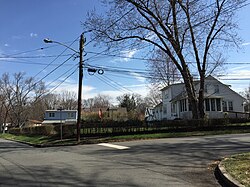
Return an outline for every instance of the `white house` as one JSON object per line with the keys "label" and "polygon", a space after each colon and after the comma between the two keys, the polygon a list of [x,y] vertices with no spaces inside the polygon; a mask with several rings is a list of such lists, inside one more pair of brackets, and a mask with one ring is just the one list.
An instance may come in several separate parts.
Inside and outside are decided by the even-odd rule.
{"label": "white house", "polygon": [[44,118],[44,122],[43,120],[42,124],[72,124],[76,124],[77,120],[77,110],[46,110]]}
{"label": "white house", "polygon": [[[245,99],[237,93],[230,88],[230,86],[224,84],[219,81],[212,76],[208,76],[205,80],[204,101],[204,107],[205,113],[208,118],[221,118],[225,116],[226,112],[228,112],[228,115],[233,112],[244,112],[244,108],[243,103]],[[192,114],[185,87],[184,83],[177,83],[179,84],[174,84],[166,87],[162,89],[162,102],[154,108],[154,115],[157,120],[161,120],[165,119],[168,120],[172,120],[177,118],[186,119],[192,119]],[[198,92],[199,88],[199,84],[198,80],[195,84],[195,88]]]}

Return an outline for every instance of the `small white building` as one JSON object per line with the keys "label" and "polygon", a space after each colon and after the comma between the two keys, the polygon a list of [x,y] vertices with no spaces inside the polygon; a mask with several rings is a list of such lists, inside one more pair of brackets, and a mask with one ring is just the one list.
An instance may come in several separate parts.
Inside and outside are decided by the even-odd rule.
{"label": "small white building", "polygon": [[[244,108],[243,103],[245,99],[240,95],[231,89],[230,86],[224,84],[219,81],[212,76],[208,76],[205,80],[204,101],[204,105],[205,115],[209,118],[223,118],[228,111],[228,116],[232,112],[244,112]],[[162,89],[162,102],[154,108],[154,112],[156,120],[161,120],[165,119],[167,120],[171,120],[179,118],[184,119],[192,119],[192,114],[187,94],[184,83],[177,83],[179,84],[174,84],[166,87]],[[199,84],[198,80],[195,84],[195,88],[198,92],[199,88]]]}
{"label": "small white building", "polygon": [[44,118],[44,122],[43,120],[42,124],[62,124],[76,124],[77,120],[77,110],[46,110]]}

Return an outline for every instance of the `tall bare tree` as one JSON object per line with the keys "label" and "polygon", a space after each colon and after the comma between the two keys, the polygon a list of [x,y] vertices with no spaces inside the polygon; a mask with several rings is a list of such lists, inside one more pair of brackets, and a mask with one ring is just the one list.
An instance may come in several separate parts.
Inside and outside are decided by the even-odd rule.
{"label": "tall bare tree", "polygon": [[147,95],[144,100],[145,100],[145,104],[146,102],[148,107],[152,107],[157,105],[162,102],[162,95],[160,90],[158,89],[160,88],[155,87],[157,88],[153,87],[150,87],[149,89],[149,93]]}
{"label": "tall bare tree", "polygon": [[0,81],[0,88],[1,92],[4,96],[5,117],[4,118],[6,123],[7,116],[10,120],[10,121],[14,126],[21,127],[23,126],[29,117],[29,111],[30,105],[34,98],[37,92],[41,92],[43,91],[39,90],[44,88],[44,86],[40,86],[44,83],[35,82],[34,78],[30,77],[25,77],[25,73],[15,73],[12,79],[8,73],[4,73],[1,78]]}
{"label": "tall bare tree", "polygon": [[[235,14],[238,9],[246,5],[247,0],[168,0],[164,1],[156,0],[116,0],[110,1],[107,0],[103,2],[110,7],[105,15],[101,15],[93,11],[89,15],[87,20],[83,25],[93,31],[93,39],[99,43],[106,44],[108,48],[112,48],[117,47],[121,48],[130,45],[131,49],[135,48],[141,45],[148,44],[152,47],[150,51],[160,50],[169,57],[175,65],[182,77],[192,109],[193,118],[204,118],[204,82],[206,74],[209,70],[213,70],[218,64],[214,62],[220,62],[221,54],[226,47],[237,44],[238,38],[236,33],[237,25],[234,21]],[[198,97],[194,85],[194,77],[192,73],[195,73],[200,82],[198,93]]]}
{"label": "tall bare tree", "polygon": [[99,94],[93,98],[93,108],[106,108],[111,107],[112,103],[111,105],[111,97],[107,95],[101,94]]}
{"label": "tall bare tree", "polygon": [[67,91],[63,91],[62,93],[58,95],[59,97],[59,99],[61,107],[63,107],[65,109],[72,110],[76,110],[77,108],[77,94],[74,92]]}
{"label": "tall bare tree", "polygon": [[239,93],[245,98],[244,109],[246,112],[250,112],[250,86],[249,84],[248,88],[246,88],[243,92]]}
{"label": "tall bare tree", "polygon": [[160,50],[156,50],[152,55],[152,56],[148,62],[147,65],[149,73],[149,80],[156,88],[156,86],[162,88],[166,86],[168,86],[180,80],[181,75],[175,65],[168,56],[167,54]]}

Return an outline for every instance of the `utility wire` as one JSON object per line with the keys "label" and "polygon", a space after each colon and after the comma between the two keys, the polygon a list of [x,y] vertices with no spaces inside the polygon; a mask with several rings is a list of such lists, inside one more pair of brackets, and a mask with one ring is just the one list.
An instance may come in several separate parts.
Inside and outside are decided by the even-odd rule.
{"label": "utility wire", "polygon": [[[90,51],[86,51],[87,53],[99,55],[103,56],[116,57],[127,59],[140,60],[145,61],[149,61],[162,62],[162,60],[152,59],[148,58],[134,57],[129,57],[121,55],[114,54],[110,54],[99,52],[101,53]],[[222,64],[229,65],[239,65],[237,64],[246,65],[250,65],[250,62],[226,62]],[[188,61],[187,63],[193,64],[197,62]],[[210,62],[212,63],[208,63],[211,64],[218,64],[216,63]]]}
{"label": "utility wire", "polygon": [[63,62],[56,67],[48,73],[42,78],[38,81],[37,82],[37,83],[41,81],[47,77],[59,68],[71,59],[75,54],[72,55]]}
{"label": "utility wire", "polygon": [[[109,26],[105,29],[106,31],[112,27],[127,15],[135,8],[131,8],[129,11],[124,14],[119,18],[115,21]],[[95,37],[87,43],[84,45],[86,46],[93,42],[95,40],[100,36],[98,35]]]}
{"label": "utility wire", "polygon": [[54,90],[55,90],[62,84],[71,76],[78,70],[78,67],[71,73],[63,80],[56,86],[51,90],[50,91],[48,94],[52,93]]}
{"label": "utility wire", "polygon": [[[19,59],[34,58],[50,58],[59,56],[57,55],[37,55],[35,56],[12,56],[14,57],[8,56],[0,56],[0,59]],[[62,57],[69,56],[72,54],[63,54],[65,55],[59,55]]]}
{"label": "utility wire", "polygon": [[104,75],[102,75],[103,78],[107,80],[107,81],[116,85],[123,89],[124,90],[132,93],[135,92],[127,88],[115,81]]}
{"label": "utility wire", "polygon": [[[60,54],[55,57],[57,58],[55,58],[47,65],[34,76],[35,78],[37,76],[47,68],[61,56],[63,55],[63,53],[69,48],[65,48]],[[70,47],[79,39],[79,35],[69,46]],[[72,57],[71,55],[70,59]]]}
{"label": "utility wire", "polygon": [[95,77],[109,86],[122,93],[123,93],[120,89],[114,86],[107,81],[103,79],[102,79],[95,75]]}
{"label": "utility wire", "polygon": [[70,71],[75,67],[77,66],[78,69],[78,65],[75,65],[70,68],[70,69],[63,73],[58,77],[54,80],[50,82],[50,83],[46,85],[47,87],[52,84],[54,83],[66,74]]}
{"label": "utility wire", "polygon": [[[10,60],[5,60],[4,62],[16,63],[19,64],[30,65],[34,65],[45,66],[50,65],[47,63],[36,62],[26,61],[22,61],[24,60],[20,61]],[[57,66],[61,64],[50,64],[51,67],[52,66]],[[64,66],[68,66],[71,64],[64,64]]]}

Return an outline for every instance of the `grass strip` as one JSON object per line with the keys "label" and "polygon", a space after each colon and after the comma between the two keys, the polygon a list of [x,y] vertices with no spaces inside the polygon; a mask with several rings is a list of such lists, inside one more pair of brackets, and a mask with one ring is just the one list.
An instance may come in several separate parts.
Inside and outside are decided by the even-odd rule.
{"label": "grass strip", "polygon": [[234,178],[242,184],[246,186],[246,187],[250,187],[250,153],[244,153],[242,154],[234,155],[228,158],[225,158],[222,162],[222,164],[225,168],[228,173]]}
{"label": "grass strip", "polygon": [[[86,144],[106,142],[114,142],[125,141],[140,140],[151,139],[170,138],[179,137],[200,136],[214,135],[229,134],[250,133],[250,130],[221,130],[219,131],[205,131],[183,132],[173,132],[163,133],[145,134],[123,135],[118,136],[98,137],[82,137],[81,140],[80,144]],[[4,138],[6,139],[19,141],[31,144],[38,145],[50,146],[57,145],[73,145],[77,144],[76,139],[75,137],[69,138],[63,138],[63,140],[62,140],[57,136],[43,136],[35,135],[37,136],[15,135],[11,134],[5,133],[7,134],[0,134],[0,138]]]}

